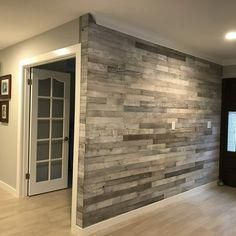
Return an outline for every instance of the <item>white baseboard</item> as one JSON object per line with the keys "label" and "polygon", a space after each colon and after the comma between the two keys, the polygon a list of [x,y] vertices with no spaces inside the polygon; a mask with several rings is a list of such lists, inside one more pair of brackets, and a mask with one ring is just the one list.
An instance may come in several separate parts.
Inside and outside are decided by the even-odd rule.
{"label": "white baseboard", "polygon": [[15,189],[9,185],[2,181],[0,181],[0,188],[15,196],[16,197],[17,196],[17,192],[16,189]]}
{"label": "white baseboard", "polygon": [[106,233],[110,231],[108,230],[114,231],[112,230],[117,230],[129,224],[129,220],[133,219],[146,213],[151,212],[159,208],[164,207],[172,203],[177,202],[184,198],[190,195],[198,193],[204,190],[206,190],[212,187],[217,185],[217,181],[215,181],[210,183],[194,188],[190,190],[171,197],[162,200],[146,206],[136,209],[109,219],[98,223],[83,229],[77,225],[72,228],[73,232],[74,230],[78,236],[88,236],[92,234],[94,234],[98,232],[102,234],[102,233]]}

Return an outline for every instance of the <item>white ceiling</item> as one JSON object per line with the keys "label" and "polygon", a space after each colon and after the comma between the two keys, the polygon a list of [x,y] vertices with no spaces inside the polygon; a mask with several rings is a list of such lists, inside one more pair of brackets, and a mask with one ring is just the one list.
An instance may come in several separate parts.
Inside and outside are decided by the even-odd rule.
{"label": "white ceiling", "polygon": [[223,64],[231,64],[236,63],[236,42],[227,42],[224,38],[224,34],[230,30],[236,30],[236,13],[235,15],[236,4],[236,0],[67,0],[39,0],[35,1],[29,0],[0,0],[0,49],[4,48],[48,30],[78,17],[83,14],[90,12],[95,16],[97,22],[105,25],[145,39],[189,53]]}

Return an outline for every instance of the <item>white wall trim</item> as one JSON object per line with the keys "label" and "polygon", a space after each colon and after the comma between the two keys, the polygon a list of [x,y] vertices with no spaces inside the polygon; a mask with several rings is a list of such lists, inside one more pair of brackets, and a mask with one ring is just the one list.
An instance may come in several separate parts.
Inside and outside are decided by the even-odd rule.
{"label": "white wall trim", "polygon": [[17,192],[16,189],[15,189],[9,185],[2,181],[0,181],[0,188],[8,192],[14,196],[15,198],[17,196]]}
{"label": "white wall trim", "polygon": [[75,109],[74,126],[74,130],[76,131],[74,134],[74,140],[73,161],[73,177],[72,184],[73,182],[72,193],[72,199],[71,218],[71,227],[72,229],[78,225],[76,225],[77,207],[77,203],[78,187],[78,183],[79,153],[79,142],[80,122],[80,103],[81,73],[81,44],[79,44],[77,48],[76,55],[76,70],[75,97]]}
{"label": "white wall trim", "polygon": [[165,199],[149,205],[136,209],[109,219],[93,225],[83,229],[78,226],[74,227],[73,230],[80,236],[89,236],[89,235],[98,233],[100,235],[113,233],[111,232],[130,224],[130,220],[131,220],[137,217],[156,210],[156,209],[164,207],[172,203],[175,203],[190,195],[191,195],[202,192],[211,188],[217,185],[217,181],[212,182],[195,188],[190,190],[171,197]]}
{"label": "white wall trim", "polygon": [[29,102],[29,97],[26,95],[29,89],[26,78],[30,67],[38,65],[62,60],[74,57],[76,58],[76,75],[75,106],[75,129],[74,134],[73,175],[72,197],[71,216],[71,227],[74,228],[76,227],[76,220],[77,198],[77,190],[78,162],[79,154],[78,156],[79,132],[79,125],[80,103],[80,92],[81,51],[81,44],[77,44],[75,45],[59,49],[40,55],[27,59],[20,61],[19,68],[19,103],[18,112],[19,120],[18,118],[17,153],[17,181],[16,192],[18,197],[23,197],[27,196],[27,182],[25,179],[25,174],[27,169],[28,163],[28,158],[29,118],[28,112]]}

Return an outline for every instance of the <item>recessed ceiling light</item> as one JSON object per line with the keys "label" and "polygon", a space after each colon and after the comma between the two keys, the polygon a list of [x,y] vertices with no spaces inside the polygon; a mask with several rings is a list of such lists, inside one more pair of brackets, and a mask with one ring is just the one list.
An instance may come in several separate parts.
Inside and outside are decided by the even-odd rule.
{"label": "recessed ceiling light", "polygon": [[225,36],[226,39],[229,40],[236,40],[236,31],[230,31],[232,32],[228,32]]}

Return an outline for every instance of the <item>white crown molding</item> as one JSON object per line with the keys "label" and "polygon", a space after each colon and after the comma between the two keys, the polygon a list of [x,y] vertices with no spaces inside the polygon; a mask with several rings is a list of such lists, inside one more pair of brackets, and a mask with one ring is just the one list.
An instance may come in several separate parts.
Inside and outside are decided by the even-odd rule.
{"label": "white crown molding", "polygon": [[163,38],[162,38],[158,35],[149,31],[149,32],[144,30],[140,30],[140,28],[136,27],[135,28],[128,25],[125,25],[119,22],[113,20],[109,18],[109,19],[98,13],[94,12],[92,14],[96,20],[97,25],[98,24],[112,29],[132,36],[138,38],[166,47],[197,57],[217,64],[222,65],[223,65],[223,62],[217,58],[213,58],[200,52],[196,51],[173,42],[173,41]]}

